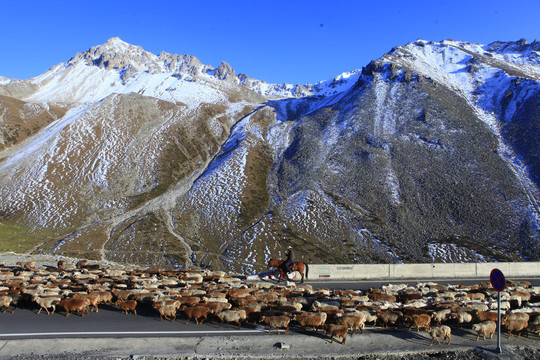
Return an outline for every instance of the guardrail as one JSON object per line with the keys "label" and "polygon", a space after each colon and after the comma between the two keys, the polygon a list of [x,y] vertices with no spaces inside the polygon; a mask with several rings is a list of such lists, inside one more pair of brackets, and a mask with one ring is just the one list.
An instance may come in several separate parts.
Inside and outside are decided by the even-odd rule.
{"label": "guardrail", "polygon": [[[502,271],[506,278],[535,277],[540,277],[540,262],[487,262],[485,263],[433,263],[411,264],[309,264],[309,274],[307,280],[363,280],[378,279],[383,280],[406,279],[420,279],[424,280],[433,279],[470,279],[475,278],[489,280],[491,270],[497,268]],[[275,270],[247,276],[246,279],[256,279],[271,275]],[[292,279],[300,279],[299,273],[295,272],[288,276]]]}
{"label": "guardrail", "polygon": [[349,279],[359,280],[364,279],[433,279],[450,278],[454,279],[465,278],[483,278],[489,281],[490,273],[492,269],[497,268],[501,270],[506,277],[540,277],[540,262],[496,262],[494,263],[436,263],[414,264],[309,264],[309,280],[338,279],[344,280]]}

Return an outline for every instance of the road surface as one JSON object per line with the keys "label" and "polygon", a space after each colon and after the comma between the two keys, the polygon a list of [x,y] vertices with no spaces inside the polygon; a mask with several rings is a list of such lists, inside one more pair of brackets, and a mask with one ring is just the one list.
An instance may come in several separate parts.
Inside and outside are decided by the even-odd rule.
{"label": "road surface", "polygon": [[[38,308],[32,309],[21,309],[17,308],[13,314],[8,312],[0,314],[0,323],[10,326],[0,326],[0,339],[43,338],[47,337],[52,338],[75,337],[82,338],[121,336],[142,337],[176,336],[181,337],[197,336],[248,335],[262,334],[264,327],[246,324],[240,331],[235,327],[220,323],[215,320],[209,324],[196,325],[193,321],[186,325],[187,318],[180,314],[175,322],[160,320],[158,312],[149,305],[142,305],[137,308],[138,315],[125,315],[119,309],[109,305],[102,305],[97,313],[91,312],[83,317],[73,314],[67,317],[63,311],[57,312],[49,316],[43,311],[38,315]],[[305,282],[315,288],[366,290],[370,288],[378,288],[390,282],[386,281],[356,281],[346,282],[323,281],[319,282]],[[438,284],[462,284],[466,285],[479,284],[479,280],[437,280]],[[417,281],[396,281],[392,283],[416,285]],[[540,278],[528,279],[535,286],[540,286]]]}

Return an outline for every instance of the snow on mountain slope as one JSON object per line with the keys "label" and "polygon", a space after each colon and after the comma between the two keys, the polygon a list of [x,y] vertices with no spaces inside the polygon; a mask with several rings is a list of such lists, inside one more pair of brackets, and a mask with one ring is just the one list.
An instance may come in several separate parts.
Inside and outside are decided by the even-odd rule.
{"label": "snow on mountain slope", "polygon": [[[530,200],[535,209],[535,216],[540,219],[540,207],[538,197],[538,188],[531,179],[538,178],[536,171],[538,165],[534,163],[534,158],[513,146],[511,139],[505,139],[507,124],[511,123],[516,112],[523,109],[525,103],[538,103],[536,99],[540,93],[540,43],[536,41],[529,45],[523,40],[512,42],[497,42],[487,45],[481,45],[460,41],[445,40],[439,43],[418,40],[403,47],[397,47],[381,59],[382,63],[397,64],[435,81],[451,89],[467,101],[479,119],[488,125],[499,139],[499,153],[515,174],[529,194]],[[533,148],[538,146],[538,141],[530,144]],[[519,87],[514,86],[519,82]],[[510,95],[509,99],[503,100]]]}
{"label": "snow on mountain slope", "polygon": [[39,90],[31,96],[24,100],[29,101],[39,101],[73,103],[90,103],[98,101],[114,93],[125,94],[132,92],[169,101],[180,101],[190,106],[195,106],[202,102],[222,103],[226,101],[226,97],[219,89],[221,84],[215,79],[208,77],[204,85],[181,78],[174,77],[169,73],[150,74],[144,71],[135,73],[126,81],[122,81],[120,72],[87,65],[83,63],[78,62],[64,66],[57,66],[45,74],[34,79],[34,83],[39,86]]}
{"label": "snow on mountain slope", "polygon": [[[157,56],[141,48],[124,42],[118,38],[111,38],[106,43],[78,54],[67,62],[55,66],[42,75],[26,81],[37,88],[34,93],[22,99],[29,101],[73,103],[85,103],[98,101],[113,93],[127,93],[132,92],[169,101],[181,101],[191,106],[201,101],[218,103],[226,100],[223,93],[236,89],[235,85],[240,85],[258,94],[271,99],[335,94],[344,91],[353,86],[359,75],[359,70],[343,73],[330,81],[322,81],[314,85],[278,84],[270,84],[264,81],[250,78],[243,74],[236,75],[230,65],[223,63],[217,68],[203,64],[194,56],[170,54],[163,52]],[[2,78],[0,85],[10,86],[10,79]]]}
{"label": "snow on mountain slope", "polygon": [[[204,165],[206,148],[200,152],[194,151],[192,142],[193,132],[199,130],[190,123],[198,120],[211,130],[207,133],[198,133],[202,140],[226,139],[227,133],[219,129],[211,129],[217,115],[221,116],[220,126],[231,126],[243,106],[234,106],[210,116],[199,109],[193,109],[134,94],[116,94],[90,105],[83,105],[69,110],[64,117],[52,123],[35,136],[20,144],[0,164],[0,195],[4,200],[1,209],[5,213],[18,214],[35,226],[68,228],[89,217],[97,220],[102,216],[109,217],[113,214],[125,211],[136,196],[153,191],[160,186],[170,186],[167,179],[173,175],[164,170],[169,154],[185,142],[184,157],[193,163],[183,165],[178,158],[175,166],[182,166],[186,174],[190,174],[191,168],[197,168],[200,160]],[[18,186],[12,186],[15,178]]]}
{"label": "snow on mountain slope", "polygon": [[[396,48],[382,58],[382,62],[394,63],[410,69],[421,75],[443,84],[461,95],[475,106],[487,103],[484,99],[490,99],[496,94],[500,93],[500,87],[492,87],[493,91],[490,92],[488,87],[482,91],[476,92],[481,86],[494,79],[505,78],[511,80],[512,77],[519,76],[540,82],[540,62],[538,52],[540,48],[540,44],[534,43],[528,46],[526,53],[516,52],[516,48],[505,43],[508,46],[497,46],[493,44],[485,46],[470,43],[447,40],[440,43],[436,43],[419,40],[405,46]],[[494,109],[489,107],[479,106],[480,110],[486,113],[483,118],[489,126],[495,126],[493,120],[489,115]]]}
{"label": "snow on mountain slope", "polygon": [[[43,249],[60,253],[86,251],[94,257],[105,256],[119,260],[207,266],[254,271],[288,243],[304,246],[311,261],[400,261],[434,259],[496,259],[482,248],[467,252],[471,239],[515,236],[515,223],[523,230],[519,242],[534,238],[521,190],[526,189],[529,200],[538,215],[538,192],[529,174],[534,153],[534,125],[527,122],[534,115],[540,90],[538,75],[538,44],[494,43],[486,46],[454,41],[435,43],[420,40],[395,49],[363,69],[347,72],[316,84],[270,84],[238,74],[225,62],[215,69],[192,56],[163,53],[156,55],[113,37],[104,45],[94,47],[34,78],[23,82],[0,78],[0,94],[36,103],[62,103],[71,110],[36,134],[0,154],[0,215],[33,229],[45,228],[58,230],[60,242],[53,238]],[[489,221],[485,209],[495,209],[494,220],[481,226],[476,222]],[[530,139],[520,144],[520,130],[526,128]],[[517,148],[533,149],[529,154]]]}

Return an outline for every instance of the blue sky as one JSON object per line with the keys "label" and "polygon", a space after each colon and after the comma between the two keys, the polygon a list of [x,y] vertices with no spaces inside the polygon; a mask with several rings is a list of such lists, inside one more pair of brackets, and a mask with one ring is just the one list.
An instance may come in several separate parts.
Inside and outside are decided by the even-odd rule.
{"label": "blue sky", "polygon": [[540,38],[540,0],[494,0],[366,1],[294,1],[225,1],[163,1],[159,0],[105,1],[23,1],[2,0],[0,8],[3,16],[0,25],[0,75],[12,78],[25,79],[41,74],[54,65],[68,60],[77,53],[106,42],[109,38],[117,36],[129,43],[142,46],[146,50],[159,55],[160,51],[197,56],[203,63],[217,66],[223,61],[228,62],[237,72],[272,83],[312,83],[333,78],[340,73],[360,68],[399,45],[403,45],[418,38],[436,41],[447,39],[461,40],[484,44],[499,40],[512,41],[524,38],[530,42]]}

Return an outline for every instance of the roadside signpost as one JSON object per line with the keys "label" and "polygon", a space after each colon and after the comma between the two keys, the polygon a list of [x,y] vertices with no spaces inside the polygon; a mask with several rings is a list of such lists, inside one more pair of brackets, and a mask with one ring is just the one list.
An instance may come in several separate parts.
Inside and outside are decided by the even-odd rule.
{"label": "roadside signpost", "polygon": [[497,289],[498,295],[498,320],[497,327],[498,331],[497,335],[497,350],[500,355],[502,351],[500,342],[501,328],[501,310],[500,312],[501,304],[501,299],[500,292],[505,289],[506,283],[504,275],[501,270],[496,268],[491,271],[490,276],[490,280],[491,284],[496,291]]}

